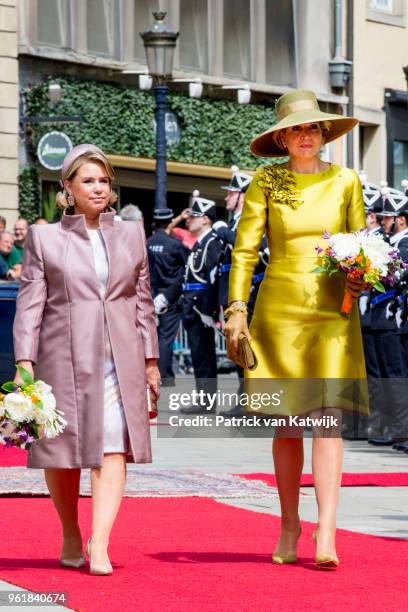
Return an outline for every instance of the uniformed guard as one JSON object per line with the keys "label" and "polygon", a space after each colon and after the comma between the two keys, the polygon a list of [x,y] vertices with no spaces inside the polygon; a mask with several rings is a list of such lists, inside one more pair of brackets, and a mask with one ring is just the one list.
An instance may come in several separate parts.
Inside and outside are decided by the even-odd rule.
{"label": "uniformed guard", "polygon": [[[228,294],[229,272],[231,268],[231,253],[235,243],[237,228],[244,204],[244,200],[245,194],[252,180],[252,176],[240,171],[238,166],[231,166],[232,177],[229,185],[221,188],[227,190],[227,194],[225,198],[226,208],[232,217],[228,225],[219,221],[213,226],[223,243],[223,249],[220,263],[219,298],[219,304],[225,309],[228,304]],[[255,269],[252,281],[248,306],[248,323],[250,323],[252,316],[258,291],[268,263],[269,251],[265,237],[263,237],[259,253],[259,262]],[[239,404],[231,409],[220,413],[225,416],[242,416],[245,412]],[[236,366],[239,377],[242,383],[244,375],[242,367]],[[243,390],[241,385],[240,392]]]}
{"label": "uniformed guard", "polygon": [[[231,252],[235,243],[238,223],[243,209],[245,194],[252,180],[252,176],[240,171],[238,166],[231,166],[232,177],[229,185],[221,188],[227,190],[227,194],[225,198],[226,206],[227,211],[232,215],[228,225],[219,221],[214,224],[214,229],[223,243],[223,250],[220,262],[219,300],[219,304],[225,308],[228,304],[228,292],[229,272],[231,268]],[[249,318],[252,316],[253,309],[260,284],[264,276],[265,270],[268,263],[269,250],[264,236],[259,252],[259,263],[255,269],[253,278],[248,306]]]}
{"label": "uniformed guard", "polygon": [[163,386],[175,386],[175,377],[172,366],[173,354],[173,344],[179,325],[182,313],[179,298],[181,294],[185,268],[188,255],[188,251],[179,239],[168,233],[167,228],[173,218],[173,212],[170,208],[154,209],[153,217],[155,232],[147,239],[147,245],[151,275],[152,295],[153,293],[155,311],[159,321],[158,328],[159,349],[160,355],[158,364]]}
{"label": "uniformed guard", "polygon": [[[378,293],[374,289],[370,300],[371,316],[371,327],[373,335],[375,349],[378,356],[378,378],[382,380],[382,387],[385,398],[381,409],[372,411],[369,420],[369,428],[373,431],[368,442],[377,446],[388,446],[405,441],[403,431],[406,427],[408,414],[406,402],[406,381],[408,373],[406,358],[403,352],[401,338],[396,332],[395,316],[393,318],[395,299],[397,292],[396,288],[392,286],[386,286],[386,293]],[[408,211],[408,197],[399,190],[386,187],[382,189],[384,201],[382,214],[383,226],[389,237],[390,244],[400,250],[400,255],[404,258],[404,248],[403,241],[408,232],[404,228]]]}
{"label": "uniformed guard", "polygon": [[231,166],[232,177],[229,186],[220,187],[227,191],[225,199],[226,209],[230,216],[228,225],[220,220],[215,223],[213,228],[217,233],[223,244],[223,250],[221,255],[219,272],[220,276],[219,283],[219,304],[226,307],[228,304],[228,287],[229,273],[231,266],[231,252],[235,242],[238,223],[241,215],[244,202],[244,196],[252,180],[252,176],[239,171],[238,166]]}
{"label": "uniformed guard", "polygon": [[[372,293],[371,289],[362,293],[358,301],[360,314],[360,320],[368,381],[371,414],[379,414],[382,409],[385,400],[379,374],[378,355],[375,345],[375,341],[371,327],[371,311],[370,304]],[[365,172],[360,172],[359,175],[362,185],[365,211],[366,215],[366,228],[370,234],[378,234],[385,236],[381,223],[383,204],[383,198],[379,187],[372,183],[368,182]],[[367,439],[368,435],[367,429],[368,423],[367,417],[357,414],[349,415],[345,413],[343,420],[344,424],[342,433],[344,438],[354,440],[360,440]]]}
{"label": "uniformed guard", "polygon": [[[366,228],[370,234],[378,234],[385,236],[384,229],[381,224],[382,220],[383,202],[383,198],[379,187],[376,185],[367,181],[365,173],[360,172],[359,175],[362,183],[364,203],[366,218]],[[370,328],[371,313],[370,312],[370,291],[366,291],[361,294],[359,301],[360,319],[362,330]]]}
{"label": "uniformed guard", "polygon": [[[216,218],[216,211],[215,202],[201,197],[196,189],[193,193],[192,206],[186,221],[187,228],[197,239],[186,264],[183,288],[181,300],[183,315],[183,322],[187,333],[196,382],[197,391],[209,394],[215,398],[217,390],[217,369],[214,327],[218,306],[217,296],[218,284],[217,272],[222,248],[222,244],[217,235],[211,228]],[[201,414],[216,413],[216,405],[211,406],[208,396],[198,403],[181,410],[184,414]]]}
{"label": "uniformed guard", "polygon": [[[408,306],[407,302],[408,284],[408,270],[406,270],[400,278],[396,287],[396,295],[394,299],[395,309],[394,307],[396,327],[396,332],[400,342],[401,348],[401,354],[405,368],[405,376],[404,381],[400,383],[401,391],[405,398],[408,397],[408,390],[407,386],[408,378]],[[403,206],[399,208],[395,221],[394,233],[390,240],[391,245],[398,249],[401,259],[408,264],[408,181],[404,180],[402,183],[407,200]],[[399,440],[394,442],[393,447],[397,450],[402,450],[408,453],[408,405],[397,416],[397,422],[394,429],[398,431]]]}

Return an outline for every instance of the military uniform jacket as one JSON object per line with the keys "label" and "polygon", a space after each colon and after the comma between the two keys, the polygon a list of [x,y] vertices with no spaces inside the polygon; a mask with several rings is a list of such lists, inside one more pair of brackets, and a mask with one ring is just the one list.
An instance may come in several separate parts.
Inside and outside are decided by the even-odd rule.
{"label": "military uniform jacket", "polygon": [[[360,320],[361,326],[363,330],[367,330],[371,328],[372,318],[371,298],[377,295],[380,295],[380,293],[374,290],[363,291],[359,299],[359,304]],[[384,239],[388,242],[388,238],[386,236],[382,227],[378,227],[368,233],[376,235],[382,235]],[[381,304],[376,307],[376,308],[380,309]],[[384,313],[386,307],[384,305]]]}
{"label": "military uniform jacket", "polygon": [[170,304],[176,303],[181,293],[186,263],[188,256],[188,250],[176,236],[169,235],[164,229],[158,229],[153,235],[148,238],[147,245],[151,275],[152,292],[154,297],[162,292]]}
{"label": "military uniform jacket", "polygon": [[[399,301],[397,305],[399,310],[398,316],[402,317],[403,323],[399,328],[397,325],[397,321],[395,320],[396,329],[399,334],[408,334],[408,302],[407,297],[408,275],[408,271],[405,271],[396,288],[396,299]],[[408,263],[408,229],[407,229],[394,236],[397,240],[391,241],[392,246],[398,249],[401,259],[406,263]]]}
{"label": "military uniform jacket", "polygon": [[[219,272],[219,294],[218,296],[219,304],[224,306],[228,304],[228,296],[229,270],[231,266],[231,253],[234,246],[237,233],[237,229],[240,215],[231,219],[228,227],[223,226],[217,229],[217,234],[223,243],[223,248],[220,261]],[[252,290],[259,286],[268,263],[269,251],[265,237],[263,237],[259,253],[260,260],[254,271],[253,281],[249,301],[250,303],[253,295],[257,292]]]}
{"label": "military uniform jacket", "polygon": [[185,271],[182,299],[183,315],[185,319],[191,319],[198,315],[194,310],[194,306],[201,312],[207,315],[214,316],[218,307],[217,295],[218,291],[218,278],[217,274],[222,248],[222,244],[216,233],[211,230],[196,242],[188,258]]}

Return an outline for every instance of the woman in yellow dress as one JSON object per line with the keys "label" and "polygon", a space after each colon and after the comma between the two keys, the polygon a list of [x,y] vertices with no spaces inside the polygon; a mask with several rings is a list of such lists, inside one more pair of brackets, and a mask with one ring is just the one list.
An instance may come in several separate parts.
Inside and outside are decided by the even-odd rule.
{"label": "woman in yellow dress", "polygon": [[[341,423],[342,408],[348,403],[347,394],[328,392],[320,405],[313,404],[313,394],[302,393],[301,389],[317,379],[324,379],[329,386],[337,378],[340,388],[345,379],[359,380],[366,377],[362,341],[357,309],[355,304],[350,318],[341,317],[340,310],[345,287],[355,299],[361,293],[363,282],[342,280],[341,275],[316,274],[313,270],[319,265],[315,248],[325,231],[330,233],[358,231],[366,226],[361,184],[356,172],[320,160],[321,146],[350,131],[357,123],[356,119],[321,112],[313,92],[298,90],[281,96],[276,105],[278,123],[252,141],[250,151],[261,157],[289,157],[287,163],[263,166],[257,171],[247,192],[232,257],[229,285],[229,305],[226,333],[229,352],[237,354],[239,334],[243,332],[250,340],[259,363],[255,371],[245,371],[247,387],[253,392],[272,379],[303,379],[293,383],[291,400],[280,414],[309,416],[330,415]],[[314,534],[317,564],[334,567],[339,563],[335,547],[336,513],[340,487],[343,450],[340,427],[336,427],[334,435],[325,436],[317,427],[313,429],[312,465],[318,509],[318,524]],[[296,549],[301,530],[298,511],[300,482],[303,465],[303,435],[294,435],[289,425],[276,428],[273,444],[273,457],[281,508],[281,533],[272,558],[277,564],[297,561]],[[257,299],[249,331],[247,325],[246,310],[253,272],[258,260],[258,248],[265,233],[271,256]],[[362,403],[357,410],[367,413],[367,405]]]}

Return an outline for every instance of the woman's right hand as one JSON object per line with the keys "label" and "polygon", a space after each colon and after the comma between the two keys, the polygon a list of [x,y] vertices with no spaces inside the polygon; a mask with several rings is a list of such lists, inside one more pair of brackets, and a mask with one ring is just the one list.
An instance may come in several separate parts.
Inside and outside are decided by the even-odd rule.
{"label": "woman's right hand", "polygon": [[[18,361],[17,364],[22,367],[29,372],[33,379],[34,379],[33,363],[32,361]],[[14,382],[18,384],[23,384],[23,382],[19,374],[18,370],[17,370],[14,378]]]}
{"label": "woman's right hand", "polygon": [[249,331],[247,321],[247,317],[246,313],[240,312],[233,312],[230,316],[225,326],[225,334],[227,346],[227,352],[231,354],[232,357],[238,354],[238,338],[240,333],[244,333],[247,337],[250,342],[251,338]]}

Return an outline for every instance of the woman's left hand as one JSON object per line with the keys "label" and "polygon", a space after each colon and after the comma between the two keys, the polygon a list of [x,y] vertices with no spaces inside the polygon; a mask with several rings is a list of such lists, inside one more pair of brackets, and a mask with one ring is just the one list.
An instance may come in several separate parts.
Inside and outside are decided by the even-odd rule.
{"label": "woman's left hand", "polygon": [[160,383],[161,381],[160,372],[157,366],[157,359],[146,359],[145,364],[146,377],[146,381],[155,395],[158,400],[160,393]]}
{"label": "woman's left hand", "polygon": [[359,278],[352,278],[346,277],[345,286],[346,291],[355,299],[359,297],[363,291],[367,289],[368,287],[367,283],[363,279]]}

